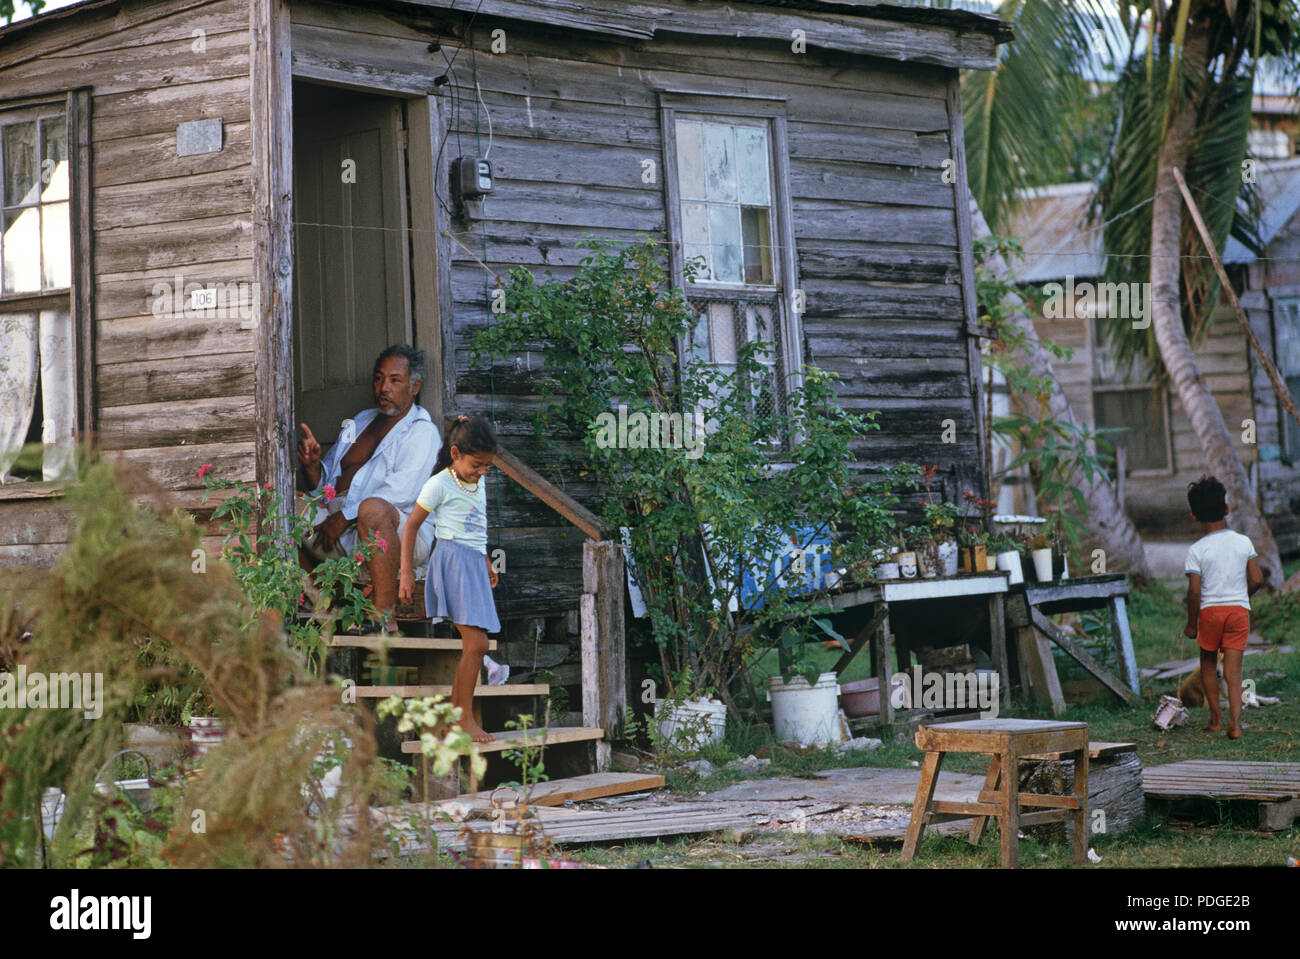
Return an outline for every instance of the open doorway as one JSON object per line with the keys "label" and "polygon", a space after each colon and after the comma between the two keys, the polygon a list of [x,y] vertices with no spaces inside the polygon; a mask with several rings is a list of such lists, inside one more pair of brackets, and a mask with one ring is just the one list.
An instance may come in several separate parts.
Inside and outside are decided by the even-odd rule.
{"label": "open doorway", "polygon": [[342,420],[373,405],[371,385],[374,358],[389,344],[416,342],[413,318],[404,102],[398,98],[297,82],[294,87],[294,216],[295,220],[294,293],[294,423],[307,422],[323,446],[335,442]]}

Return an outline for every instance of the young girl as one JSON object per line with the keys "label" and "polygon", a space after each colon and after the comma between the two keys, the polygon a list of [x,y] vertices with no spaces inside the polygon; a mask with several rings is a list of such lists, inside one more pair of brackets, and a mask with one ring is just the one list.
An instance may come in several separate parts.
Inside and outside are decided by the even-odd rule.
{"label": "young girl", "polygon": [[403,529],[399,581],[399,600],[410,603],[415,588],[412,561],[416,532],[429,514],[435,517],[436,545],[430,557],[426,581],[426,611],[431,618],[450,618],[462,638],[462,652],[452,687],[452,704],[461,708],[460,726],[478,743],[496,740],[479,726],[472,714],[473,694],[488,646],[487,633],[501,631],[491,592],[499,582],[486,551],[486,496],[482,478],[491,466],[498,446],[491,424],[484,418],[461,415],[449,424],[430,479],[424,485]]}

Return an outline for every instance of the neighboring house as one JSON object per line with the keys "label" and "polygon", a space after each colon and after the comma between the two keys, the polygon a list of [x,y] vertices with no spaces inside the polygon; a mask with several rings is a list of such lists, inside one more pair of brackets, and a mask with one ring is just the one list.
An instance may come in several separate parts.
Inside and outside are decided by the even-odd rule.
{"label": "neighboring house", "polygon": [[[1055,363],[1061,385],[1078,417],[1094,426],[1125,430],[1111,437],[1124,459],[1122,493],[1126,508],[1144,534],[1155,538],[1188,536],[1195,531],[1184,497],[1185,486],[1207,471],[1200,444],[1185,413],[1168,388],[1153,389],[1150,370],[1120,367],[1098,337],[1097,318],[1081,308],[1075,316],[1037,317],[1038,333],[1074,350],[1072,361]],[[1208,335],[1195,351],[1199,369],[1220,408],[1283,553],[1300,550],[1300,427],[1289,420],[1230,307],[1222,303],[1216,308]],[[1292,397],[1300,403],[1300,159],[1259,163],[1257,186],[1262,208],[1260,235],[1267,252],[1258,259],[1234,239],[1226,244],[1222,257],[1256,335],[1288,383]],[[1074,281],[1076,294],[1084,283],[1098,283],[1103,264],[1102,231],[1084,221],[1094,192],[1091,183],[1059,185],[1031,191],[1006,232],[1021,238],[1026,255],[1016,276],[1042,298],[1055,290],[1048,284]],[[1256,424],[1256,444],[1240,442],[1250,419]]]}
{"label": "neighboring house", "polygon": [[[540,393],[523,359],[490,369],[470,366],[469,337],[491,319],[489,276],[519,265],[571,276],[586,232],[632,242],[640,231],[667,232],[679,277],[683,255],[705,254],[711,274],[688,290],[704,315],[695,354],[725,364],[746,336],[770,340],[779,353],[778,393],[808,361],[840,373],[845,408],[881,411],[881,428],[855,451],[865,471],[908,459],[938,465],[947,495],[984,488],[978,343],[959,96],[959,70],[990,68],[1010,29],[995,19],[964,12],[812,0],[577,2],[410,0],[347,4],[277,0],[92,0],[0,29],[0,132],[5,154],[0,353],[21,348],[27,367],[0,368],[27,391],[0,411],[6,438],[84,433],[143,468],[191,509],[200,506],[199,466],[291,490],[296,423],[306,420],[327,444],[344,416],[369,405],[370,363],[385,344],[405,340],[425,349],[432,365],[422,401],[436,418],[454,411],[492,415],[509,451],[559,481],[530,426]],[[495,473],[489,490],[491,545],[504,547],[508,566],[498,596],[503,620],[563,615],[578,605],[582,535],[514,483]],[[69,536],[54,451],[21,482],[0,487],[0,566],[51,565]],[[462,202],[448,187],[457,157],[491,161],[491,193]],[[591,488],[564,476],[564,491],[594,508]]]}

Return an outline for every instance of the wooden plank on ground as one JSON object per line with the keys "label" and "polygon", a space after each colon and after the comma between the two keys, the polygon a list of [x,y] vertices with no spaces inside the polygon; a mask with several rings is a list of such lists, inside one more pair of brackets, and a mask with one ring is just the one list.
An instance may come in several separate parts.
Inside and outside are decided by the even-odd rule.
{"label": "wooden plank on ground", "polygon": [[[384,686],[355,686],[354,691],[358,698],[386,698],[394,695],[406,698],[428,697],[439,695],[450,697],[452,692],[451,685],[388,685]],[[478,685],[473,692],[474,697],[544,696],[549,694],[549,684],[506,684],[495,686]]]}
{"label": "wooden plank on ground", "polygon": [[[550,727],[544,731],[539,729],[519,730],[510,730],[492,733],[496,738],[494,742],[474,744],[480,753],[495,752],[528,745],[533,746],[548,746],[562,743],[600,740],[604,734],[602,729],[594,727]],[[418,754],[421,750],[420,740],[409,740],[401,743],[401,751],[405,754]],[[359,691],[364,687],[356,687]]]}
{"label": "wooden plank on ground", "polygon": [[[1136,743],[1126,742],[1089,742],[1089,757],[1094,760],[1112,756],[1125,752],[1136,751]],[[1059,761],[1074,754],[1055,752],[1023,756],[1020,758],[1044,761]]]}
{"label": "wooden plank on ground", "polygon": [[1143,790],[1147,795],[1170,799],[1175,798],[1243,799],[1280,802],[1300,798],[1300,763],[1189,760],[1150,767],[1143,770]]}
{"label": "wooden plank on ground", "polygon": [[[664,777],[656,774],[606,772],[559,779],[535,784],[530,791],[529,804],[533,806],[558,806],[567,801],[578,802],[610,796],[641,792],[662,788],[665,784]],[[457,802],[490,803],[491,790],[459,796]]]}

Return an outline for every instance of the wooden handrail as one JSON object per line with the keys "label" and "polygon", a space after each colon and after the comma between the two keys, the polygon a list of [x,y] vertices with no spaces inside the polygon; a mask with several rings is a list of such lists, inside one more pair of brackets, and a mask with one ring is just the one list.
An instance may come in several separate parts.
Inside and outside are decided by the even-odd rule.
{"label": "wooden handrail", "polygon": [[524,488],[536,496],[593,540],[609,540],[609,531],[596,515],[550,483],[507,451],[499,448],[495,456],[495,465]]}

